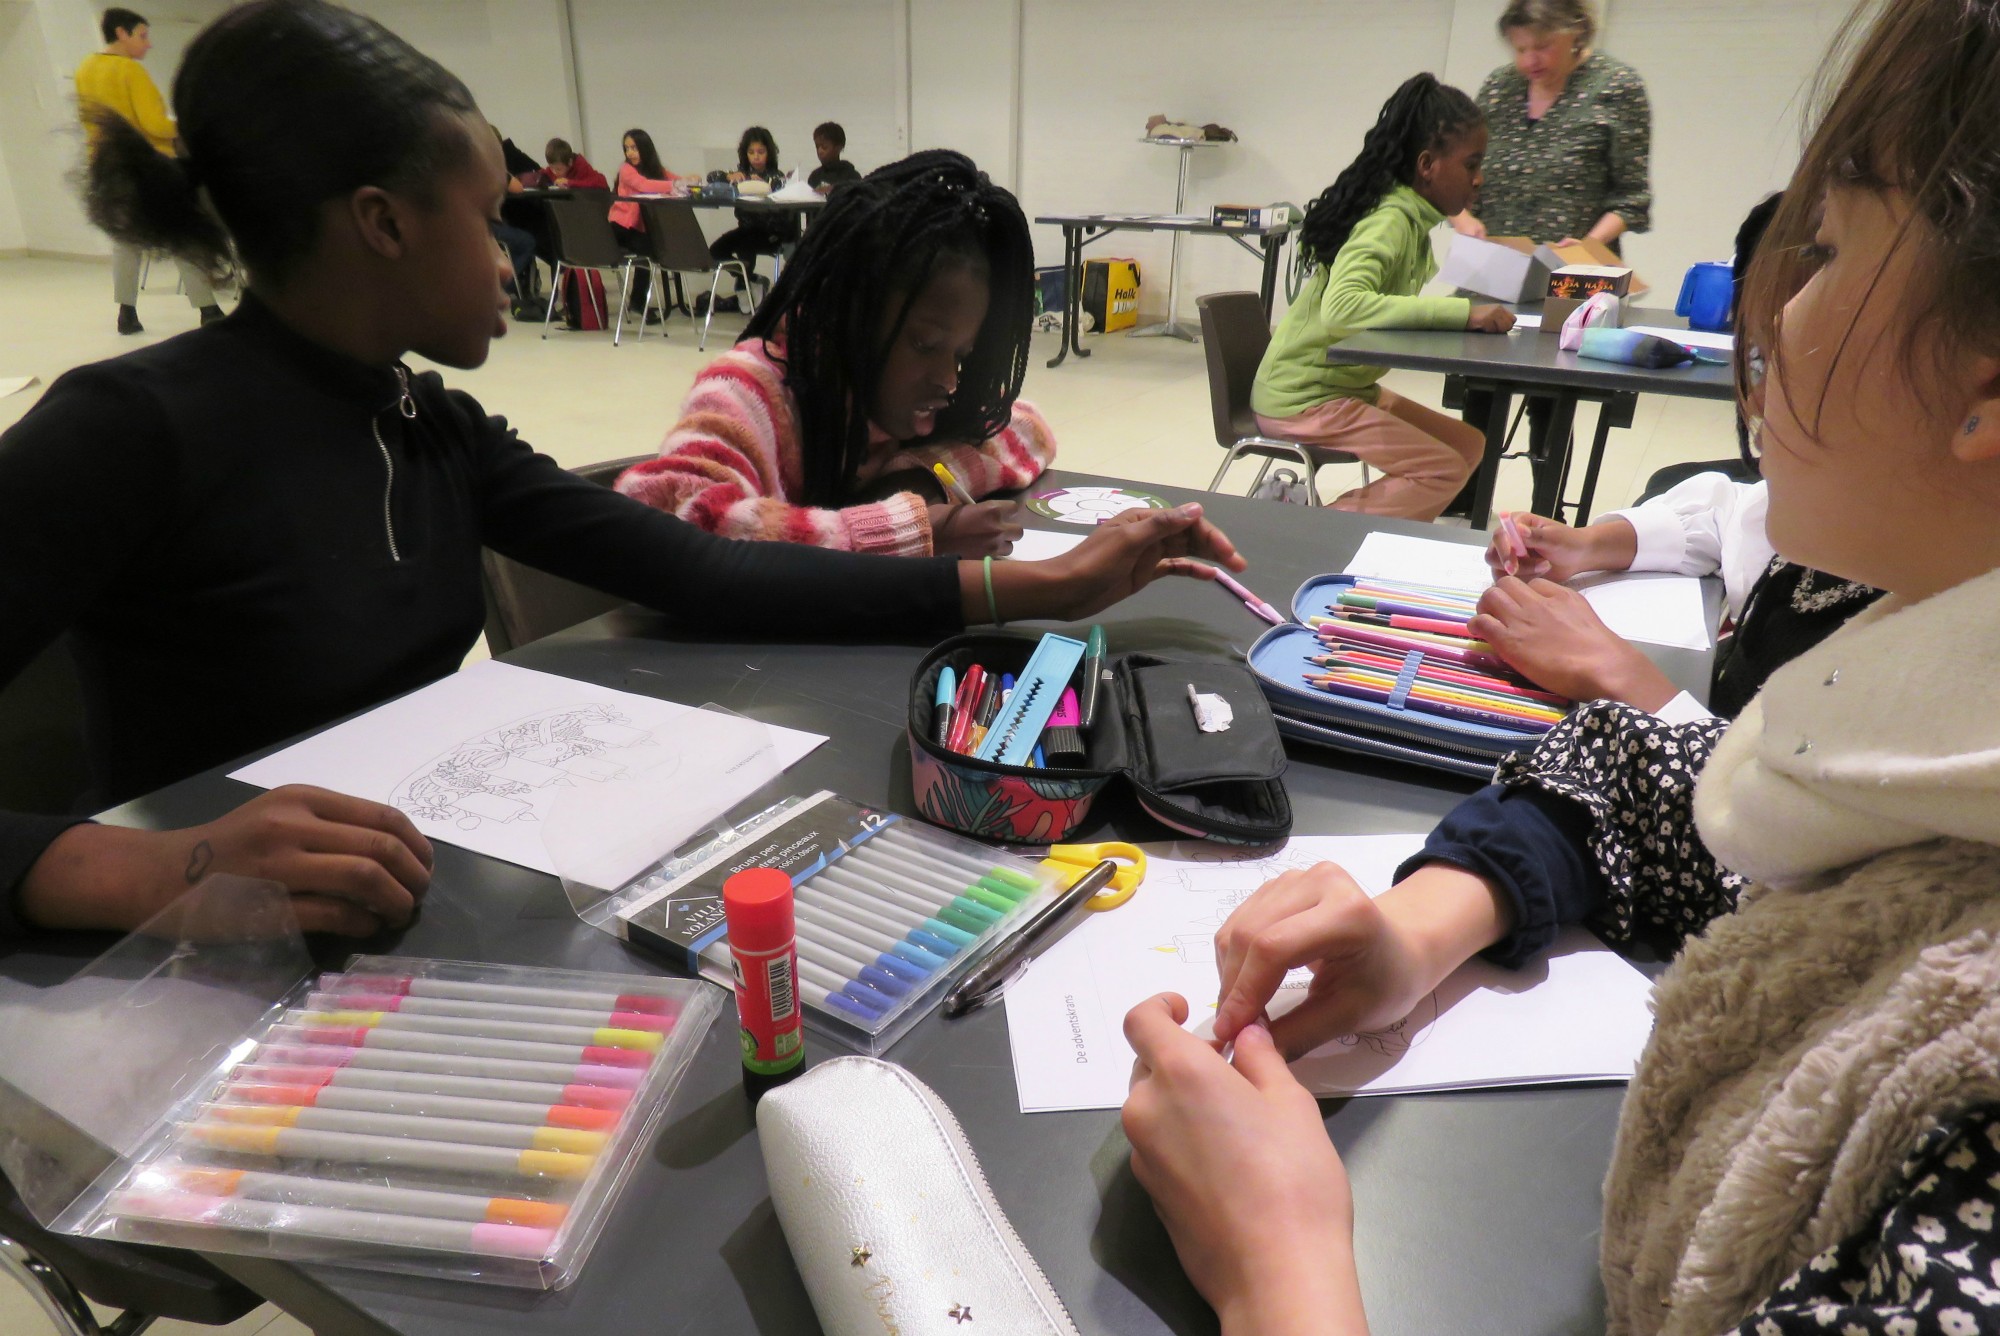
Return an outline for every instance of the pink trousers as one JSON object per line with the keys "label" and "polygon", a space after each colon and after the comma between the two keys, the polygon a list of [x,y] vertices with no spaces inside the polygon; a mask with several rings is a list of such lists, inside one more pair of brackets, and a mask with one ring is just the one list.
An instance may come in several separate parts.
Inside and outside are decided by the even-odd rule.
{"label": "pink trousers", "polygon": [[1295,416],[1276,418],[1256,414],[1260,430],[1268,436],[1347,451],[1369,466],[1377,476],[1369,485],[1350,490],[1330,503],[1333,509],[1429,521],[1436,518],[1457,494],[1477,463],[1477,456],[1469,460],[1459,449],[1386,410],[1358,399],[1336,398]]}

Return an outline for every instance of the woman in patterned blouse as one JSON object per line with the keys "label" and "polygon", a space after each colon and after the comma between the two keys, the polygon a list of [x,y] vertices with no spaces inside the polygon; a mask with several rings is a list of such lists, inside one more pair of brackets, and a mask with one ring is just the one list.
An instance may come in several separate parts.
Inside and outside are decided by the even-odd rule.
{"label": "woman in patterned blouse", "polygon": [[1593,49],[1597,23],[1587,0],[1511,0],[1498,22],[1501,34],[1514,50],[1514,61],[1486,78],[1477,99],[1491,130],[1484,189],[1474,207],[1452,218],[1453,227],[1466,235],[1524,236],[1540,242],[1569,242],[1583,237],[1615,248],[1623,233],[1648,231],[1652,196],[1649,175],[1651,112],[1643,81],[1631,67]]}

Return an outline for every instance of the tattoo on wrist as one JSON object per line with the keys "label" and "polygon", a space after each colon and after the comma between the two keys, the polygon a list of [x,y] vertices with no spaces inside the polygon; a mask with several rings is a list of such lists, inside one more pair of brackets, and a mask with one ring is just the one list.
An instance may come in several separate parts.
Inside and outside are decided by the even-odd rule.
{"label": "tattoo on wrist", "polygon": [[197,882],[206,874],[213,862],[213,850],[210,842],[205,839],[197,842],[191,851],[184,875],[186,883],[191,885]]}

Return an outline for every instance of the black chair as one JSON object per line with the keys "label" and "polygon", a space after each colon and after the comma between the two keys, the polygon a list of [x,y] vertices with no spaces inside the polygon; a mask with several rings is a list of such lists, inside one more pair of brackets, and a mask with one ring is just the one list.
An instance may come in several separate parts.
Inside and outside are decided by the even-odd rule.
{"label": "black chair", "polygon": [[[262,1298],[193,1252],[51,1234],[34,1220],[4,1177],[0,1177],[0,1271],[22,1284],[63,1336],[135,1336],[161,1318],[219,1327],[235,1321],[262,1304]],[[109,1325],[99,1323],[85,1299],[120,1313]]]}
{"label": "black chair", "polygon": [[[496,656],[623,605],[625,600],[530,567],[487,549],[482,551],[482,570],[486,609],[485,633],[489,652]],[[642,455],[591,465],[573,471],[580,476],[609,488],[628,466],[656,456]]]}
{"label": "black chair", "polygon": [[[551,198],[547,202],[556,255],[542,336],[545,340],[565,269],[620,274],[630,283],[628,257],[619,244],[608,218],[609,192],[581,190],[568,198]],[[617,304],[618,318],[614,331],[614,345],[621,336],[627,290],[622,290]],[[589,284],[578,283],[579,298],[590,293]],[[609,313],[599,308],[600,324],[609,322]]]}
{"label": "black chair", "polygon": [[[684,200],[648,200],[640,203],[649,249],[643,261],[653,269],[653,293],[661,290],[661,272],[707,274],[711,277],[709,301],[697,350],[704,350],[713,317],[716,291],[722,272],[733,270],[738,276],[751,313],[756,310],[750,274],[746,266],[735,260],[714,260],[691,203]],[[661,297],[661,312],[664,320],[666,299]],[[643,339],[643,319],[639,335]]]}
{"label": "black chair", "polygon": [[[1297,460],[1303,467],[1308,500],[1314,507],[1320,504],[1315,475],[1324,464],[1360,462],[1353,455],[1331,448],[1264,436],[1250,406],[1251,387],[1271,337],[1260,295],[1253,292],[1224,292],[1197,297],[1210,390],[1215,439],[1227,454],[1207,490],[1218,490],[1230,467],[1245,455],[1258,455],[1263,462],[1247,494],[1254,494],[1275,459]],[[1365,463],[1362,468],[1364,486],[1370,477]]]}

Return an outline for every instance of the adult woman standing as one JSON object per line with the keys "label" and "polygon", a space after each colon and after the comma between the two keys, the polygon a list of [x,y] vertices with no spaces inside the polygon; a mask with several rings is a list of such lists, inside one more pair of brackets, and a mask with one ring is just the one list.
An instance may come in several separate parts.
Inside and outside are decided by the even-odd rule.
{"label": "adult woman standing", "polygon": [[1541,242],[1591,239],[1616,248],[1622,234],[1649,230],[1652,194],[1649,177],[1651,114],[1644,83],[1633,68],[1594,49],[1597,22],[1589,0],[1510,0],[1497,22],[1500,34],[1513,48],[1515,59],[1486,78],[1477,99],[1491,130],[1484,189],[1474,207],[1452,218],[1455,229],[1468,235],[1526,236]]}

